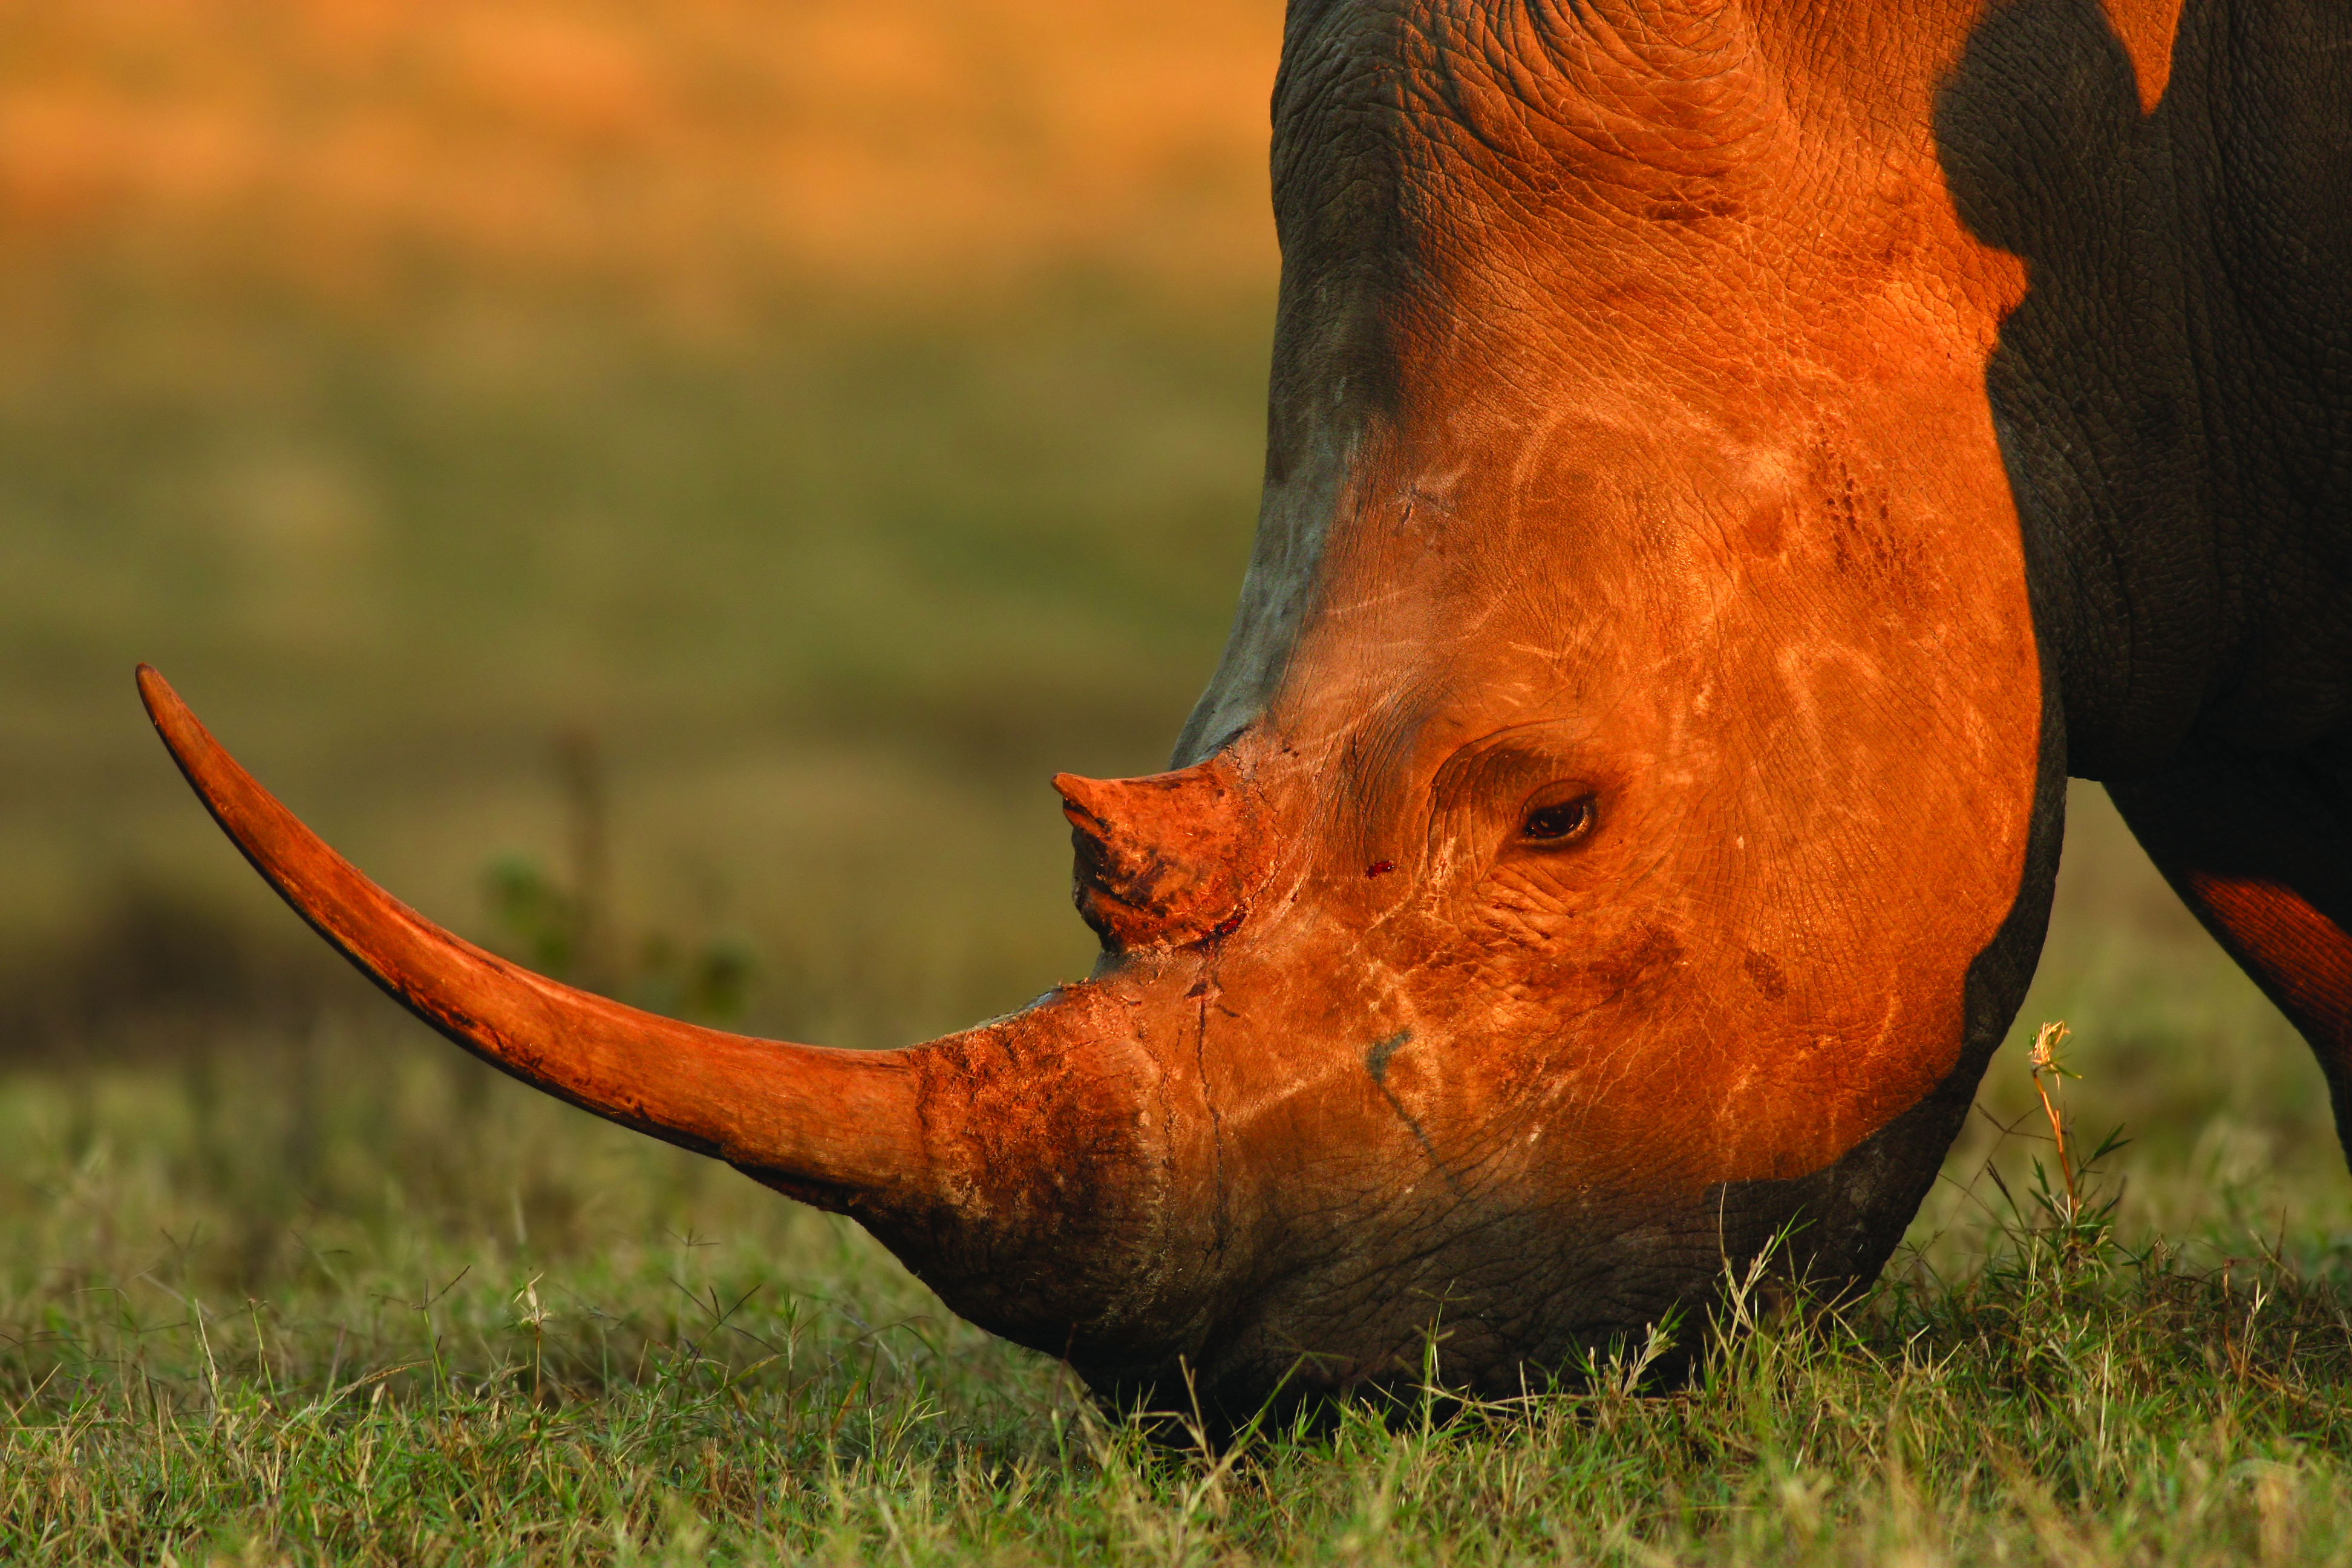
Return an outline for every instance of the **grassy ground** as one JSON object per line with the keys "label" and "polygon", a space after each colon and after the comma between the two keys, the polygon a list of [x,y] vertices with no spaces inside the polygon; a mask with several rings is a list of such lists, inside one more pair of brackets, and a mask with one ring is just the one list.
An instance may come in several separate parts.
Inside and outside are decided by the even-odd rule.
{"label": "grassy ground", "polygon": [[[463,930],[483,931],[482,868],[503,851],[562,860],[563,811],[550,752],[565,732],[595,737],[608,771],[616,901],[643,922],[672,929],[720,923],[837,974],[907,942],[904,1018],[855,1017],[778,972],[760,997],[776,1028],[920,1030],[1013,1005],[1087,957],[1084,935],[1064,920],[1066,831],[1045,780],[1058,767],[1108,775],[1156,769],[1216,654],[1247,547],[1260,442],[1265,300],[1257,293],[1182,307],[1077,278],[1050,293],[942,317],[883,320],[784,300],[724,346],[685,342],[587,300],[440,301],[385,329],[272,301],[86,299],[79,329],[0,348],[0,947],[53,973],[55,942],[104,943],[130,909],[193,906],[239,931],[288,930],[189,804],[135,706],[131,664],[158,663],[249,766],[405,897]],[[915,948],[938,931],[961,932],[946,953]]]}

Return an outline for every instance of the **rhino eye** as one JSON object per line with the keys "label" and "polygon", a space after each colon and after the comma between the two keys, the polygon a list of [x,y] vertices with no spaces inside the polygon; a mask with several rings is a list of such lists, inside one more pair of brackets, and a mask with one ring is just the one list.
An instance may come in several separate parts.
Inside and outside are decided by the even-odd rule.
{"label": "rhino eye", "polygon": [[1554,845],[1574,840],[1589,831],[1595,816],[1595,804],[1592,796],[1586,795],[1561,801],[1536,805],[1529,810],[1522,825],[1521,837],[1527,841]]}

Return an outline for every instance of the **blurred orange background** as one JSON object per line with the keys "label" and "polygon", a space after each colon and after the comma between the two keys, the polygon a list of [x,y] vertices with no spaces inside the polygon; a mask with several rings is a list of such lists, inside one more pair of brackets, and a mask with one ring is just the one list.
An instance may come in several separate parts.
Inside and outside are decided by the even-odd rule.
{"label": "blurred orange background", "polygon": [[1265,187],[1266,111],[1280,26],[1276,0],[1198,0],[1182,6],[1034,0],[498,4],[476,0],[47,0],[0,15],[0,217],[14,260],[70,262],[95,253],[173,272],[218,270],[367,299],[421,261],[530,276],[553,271],[621,280],[688,310],[767,291],[781,275],[867,293],[1003,283],[1078,257],[1173,283],[1255,281],[1274,265]]}

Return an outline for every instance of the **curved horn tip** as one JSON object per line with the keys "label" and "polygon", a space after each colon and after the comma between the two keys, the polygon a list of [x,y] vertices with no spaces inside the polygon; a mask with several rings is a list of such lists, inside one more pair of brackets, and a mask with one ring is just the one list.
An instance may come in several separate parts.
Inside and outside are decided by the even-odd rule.
{"label": "curved horn tip", "polygon": [[142,661],[135,666],[135,681],[143,704],[152,711],[159,700],[172,700],[176,696],[172,688],[153,665]]}
{"label": "curved horn tip", "polygon": [[210,739],[208,734],[176,691],[155,667],[142,661],[136,666],[135,679],[141,700],[151,721],[163,737],[176,759],[180,757],[181,748],[175,742],[178,735],[193,731]]}

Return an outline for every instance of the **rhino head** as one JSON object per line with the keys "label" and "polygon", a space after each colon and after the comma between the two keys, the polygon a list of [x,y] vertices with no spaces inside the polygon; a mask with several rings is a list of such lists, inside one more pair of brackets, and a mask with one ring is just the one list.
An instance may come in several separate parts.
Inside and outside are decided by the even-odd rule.
{"label": "rhino head", "polygon": [[1293,2],[1275,112],[1275,190],[1284,256],[1264,513],[1230,644],[1164,774],[1125,781],[1056,779],[1076,844],[1076,901],[1103,943],[1093,974],[1007,1016],[906,1051],[855,1053],[749,1039],[648,1016],[539,978],[434,928],[340,860],[230,761],[151,670],[142,687],[165,741],[223,826],[310,923],[409,1009],[500,1068],[595,1113],[724,1160],[789,1195],[855,1217],[971,1321],[1069,1363],[1107,1396],[1168,1396],[1188,1378],[1210,1408],[1245,1413],[1272,1389],[1333,1390],[1419,1374],[1426,1342],[1452,1384],[1505,1391],[1706,1295],[1726,1267],[1789,1232],[1788,1265],[1832,1286],[1876,1272],[1922,1195],[2032,970],[2053,876],[2063,770],[1984,375],[2019,270],[1968,237],[1944,193],[1931,129],[1935,79],[1958,35],[1847,43],[1730,5]]}

